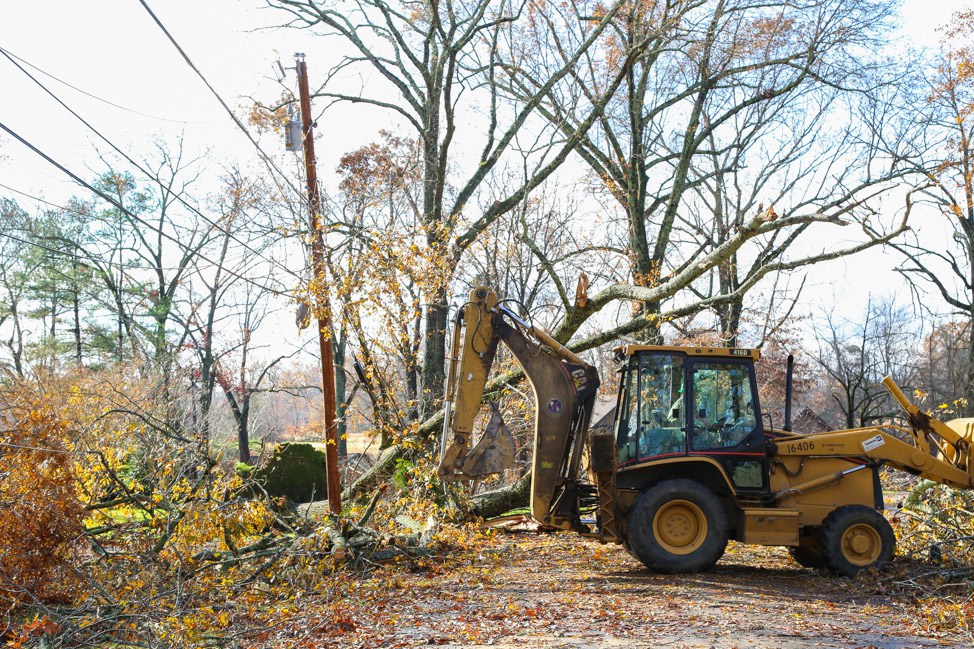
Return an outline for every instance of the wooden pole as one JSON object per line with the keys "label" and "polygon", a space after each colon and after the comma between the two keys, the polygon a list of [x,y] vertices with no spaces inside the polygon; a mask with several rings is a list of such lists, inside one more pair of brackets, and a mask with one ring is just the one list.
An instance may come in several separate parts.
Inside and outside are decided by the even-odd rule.
{"label": "wooden pole", "polygon": [[295,54],[298,75],[304,152],[309,206],[313,277],[312,285],[317,317],[321,363],[325,426],[327,487],[330,513],[337,516],[341,511],[341,497],[338,467],[338,446],[336,416],[335,370],[331,338],[330,306],[329,302],[323,239],[321,228],[321,205],[316,174],[316,162],[314,150],[313,127],[307,68],[303,54]]}

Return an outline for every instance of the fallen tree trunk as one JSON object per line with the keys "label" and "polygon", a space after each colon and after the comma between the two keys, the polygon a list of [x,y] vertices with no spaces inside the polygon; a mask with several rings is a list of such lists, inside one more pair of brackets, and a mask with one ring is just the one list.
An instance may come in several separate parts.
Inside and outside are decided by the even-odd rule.
{"label": "fallen tree trunk", "polygon": [[[396,460],[404,458],[406,454],[406,449],[403,444],[397,444],[382,450],[376,462],[342,492],[342,501],[349,501],[371,490],[377,482],[386,478],[394,471]],[[442,427],[443,412],[439,411],[421,423],[417,429],[416,434],[421,437],[429,439],[434,438],[434,433]]]}
{"label": "fallen tree trunk", "polygon": [[402,444],[397,444],[383,450],[374,464],[343,491],[341,497],[343,502],[347,502],[368,491],[378,481],[386,478],[394,472],[397,459],[405,458],[406,450]]}
{"label": "fallen tree trunk", "polygon": [[[394,471],[396,460],[404,458],[406,449],[401,443],[384,449],[375,463],[342,492],[342,501],[349,501],[373,489],[377,482],[386,478]],[[438,444],[437,433],[442,429],[444,413],[440,410],[419,424],[415,434],[420,438]],[[498,377],[488,383],[484,392],[484,397],[491,397],[503,388],[524,378],[523,370],[514,370]],[[524,494],[514,499],[524,504],[513,504],[509,509],[527,505],[530,486],[530,477],[522,488]],[[523,478],[510,487],[487,493],[502,493],[521,484]],[[485,516],[477,511],[474,515]],[[489,494],[482,494],[474,499],[479,498]],[[491,506],[488,511],[494,511]]]}
{"label": "fallen tree trunk", "polygon": [[529,471],[516,482],[506,487],[477,495],[472,498],[472,505],[469,510],[470,514],[487,519],[499,516],[513,509],[528,507],[530,499],[531,473]]}

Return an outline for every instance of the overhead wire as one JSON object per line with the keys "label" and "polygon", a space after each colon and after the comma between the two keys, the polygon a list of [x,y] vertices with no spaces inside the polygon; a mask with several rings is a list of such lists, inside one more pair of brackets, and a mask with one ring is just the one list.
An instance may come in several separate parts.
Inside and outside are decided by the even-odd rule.
{"label": "overhead wire", "polygon": [[9,57],[16,59],[25,65],[53,80],[77,92],[102,103],[127,112],[154,120],[163,121],[178,124],[202,124],[205,122],[194,122],[174,119],[151,115],[121,105],[105,99],[76,86],[44,70],[10,51],[0,47],[0,51]]}
{"label": "overhead wire", "polygon": [[149,6],[145,0],[138,0],[156,24],[182,57],[186,63],[199,77],[218,101],[239,129],[243,132],[259,153],[262,161],[282,178],[294,192],[300,196],[300,192],[290,181],[287,177],[263,150],[257,141],[246,127],[234,113],[222,97],[198,68]]}
{"label": "overhead wire", "polygon": [[6,231],[0,231],[0,236],[16,242],[42,250],[51,254],[61,256],[66,258],[75,259],[75,257],[66,251],[53,248],[37,242],[21,238]]}
{"label": "overhead wire", "polygon": [[[54,203],[42,198],[4,184],[0,182],[0,188],[15,193],[38,203],[46,205],[62,212],[81,216],[85,216],[86,214],[75,209]],[[20,238],[5,232],[0,231],[0,236],[4,236],[18,242],[54,253],[65,255],[70,255],[62,250],[54,249],[37,242]],[[146,267],[131,263],[126,263],[123,268],[132,269],[145,269]],[[179,266],[153,266],[154,269],[167,270],[176,270],[180,268]]]}
{"label": "overhead wire", "polygon": [[[75,254],[62,249],[53,248],[40,242],[23,238],[5,231],[0,231],[0,236],[20,244],[44,251],[50,254],[74,261],[78,261],[79,257]],[[125,263],[120,267],[125,270],[145,270],[146,267],[131,263]],[[163,270],[174,270],[178,267],[162,267]]]}
{"label": "overhead wire", "polygon": [[[232,110],[175,39],[169,31],[144,0],[139,2],[189,66],[200,78],[224,109],[238,128],[242,131],[258,152],[262,161],[271,170],[279,189],[281,189],[278,179],[283,179],[292,191],[301,198],[301,202],[307,203],[307,201],[279,167],[274,162]],[[74,180],[134,219],[152,229],[153,225],[135,215],[111,198],[88,183],[20,136],[1,122],[0,127]],[[38,80],[9,56],[6,57],[43,89],[131,163],[149,176],[153,177],[110,141],[65,104]],[[228,269],[228,273],[251,284],[279,295],[286,295],[286,292],[276,290]],[[287,273],[296,277],[301,277],[275,260],[269,260],[254,251],[266,261],[284,268]],[[178,200],[212,224],[205,216],[179,196]],[[160,235],[180,245],[179,241],[170,235],[160,231]],[[209,263],[217,265],[200,253],[200,258]],[[50,75],[47,75],[70,87],[74,87]],[[245,243],[230,235],[235,240],[246,247]],[[35,66],[31,65],[34,69],[47,74]],[[11,54],[0,48],[5,55]]]}
{"label": "overhead wire", "polygon": [[[50,254],[74,261],[85,258],[65,250],[53,248],[47,245],[11,234],[8,232],[0,232],[0,237],[8,239],[20,244],[44,251]],[[120,268],[127,271],[138,270],[151,270],[147,267],[136,263],[126,262]],[[153,267],[152,270],[158,268],[164,270],[177,270],[179,267],[171,266],[164,266],[160,267]],[[113,263],[114,267],[118,268],[118,263]]]}
{"label": "overhead wire", "polygon": [[234,113],[226,102],[179,44],[171,33],[149,6],[146,0],[138,0],[153,20],[187,64],[203,82],[228,114],[232,120],[254,146],[265,165],[278,175],[271,174],[276,183],[278,177],[284,180],[288,187],[299,197],[300,203],[306,206],[309,211],[313,209],[309,201],[280,169],[263,149],[247,128]]}
{"label": "overhead wire", "polygon": [[[69,106],[32,74],[21,66],[4,48],[0,47],[0,52],[17,68],[60,105],[112,148],[136,169],[150,179],[162,186],[162,182],[153,174],[143,167],[84,118]],[[227,236],[242,246],[249,252],[257,256],[263,260],[282,269],[288,274],[300,280],[300,275],[289,268],[279,261],[270,259],[231,233],[226,231]],[[213,227],[220,227],[216,222],[205,215],[197,208],[184,199],[181,195],[173,193],[174,198]]]}
{"label": "overhead wire", "polygon": [[71,209],[51,202],[36,196],[1,183],[0,182],[0,187],[9,191],[23,196],[30,199],[50,206],[61,210],[77,214],[79,213]]}
{"label": "overhead wire", "polygon": [[[162,237],[181,247],[184,245],[176,237],[160,229],[156,228],[146,220],[132,212],[112,197],[86,181],[66,167],[46,154],[2,122],[0,122],[0,130],[4,131],[29,149],[76,182],[107,202],[134,221],[157,232]],[[227,274],[253,286],[269,292],[275,295],[291,297],[291,292],[283,291],[258,282],[210,259],[202,253],[197,253],[196,256],[215,267],[222,267]]]}

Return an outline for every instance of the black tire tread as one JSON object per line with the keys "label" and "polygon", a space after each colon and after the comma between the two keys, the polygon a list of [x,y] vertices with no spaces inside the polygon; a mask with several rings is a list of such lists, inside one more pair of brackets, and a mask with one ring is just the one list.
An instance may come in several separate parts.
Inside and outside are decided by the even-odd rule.
{"label": "black tire tread", "polygon": [[[891,562],[895,551],[895,535],[888,521],[877,510],[861,505],[847,505],[832,511],[823,522],[821,534],[821,550],[825,565],[830,571],[841,576],[852,577],[871,569],[880,569]],[[850,526],[859,523],[869,523],[879,534],[883,545],[879,558],[870,566],[857,566],[846,560],[841,551],[841,540],[844,533]]]}
{"label": "black tire tread", "polygon": [[[645,490],[637,497],[629,511],[628,544],[632,551],[641,562],[653,571],[667,574],[700,572],[710,569],[723,555],[729,539],[729,531],[726,513],[718,498],[707,487],[693,480],[681,478],[666,480]],[[688,555],[676,555],[665,550],[657,543],[652,532],[652,521],[659,508],[673,500],[688,500],[694,502],[703,511],[708,523],[707,537],[701,547]]]}

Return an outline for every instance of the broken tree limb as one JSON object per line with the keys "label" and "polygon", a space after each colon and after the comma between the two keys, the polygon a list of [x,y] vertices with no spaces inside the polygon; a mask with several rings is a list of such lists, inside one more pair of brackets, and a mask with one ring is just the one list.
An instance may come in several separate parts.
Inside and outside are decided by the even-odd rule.
{"label": "broken tree limb", "polygon": [[405,457],[406,450],[402,444],[397,444],[384,449],[373,466],[355,480],[342,494],[342,501],[349,501],[370,489],[375,482],[384,478],[391,474],[395,468],[396,460]]}
{"label": "broken tree limb", "polygon": [[470,514],[486,519],[499,516],[511,510],[528,506],[530,497],[531,473],[529,471],[516,482],[506,487],[477,495],[472,498],[472,504],[469,510]]}
{"label": "broken tree limb", "polygon": [[359,530],[365,526],[373,514],[377,505],[379,499],[385,490],[385,487],[380,487],[373,495],[369,503],[364,512],[359,519],[353,526],[353,529]]}

